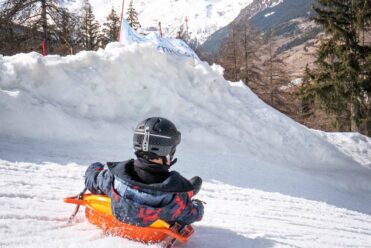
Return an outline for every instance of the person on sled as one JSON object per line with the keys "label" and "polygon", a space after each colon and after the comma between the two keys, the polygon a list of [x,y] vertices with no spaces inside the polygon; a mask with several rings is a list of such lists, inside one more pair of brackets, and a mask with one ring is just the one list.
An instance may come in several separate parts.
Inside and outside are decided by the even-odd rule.
{"label": "person on sled", "polygon": [[137,158],[122,162],[108,162],[106,169],[102,163],[94,163],[89,166],[85,174],[85,184],[88,190],[94,194],[103,194],[111,197],[112,211],[114,216],[119,220],[125,223],[144,227],[149,226],[154,222],[159,219],[166,221],[171,225],[177,223],[183,225],[187,225],[202,219],[204,212],[204,207],[202,202],[191,198],[198,193],[201,187],[202,179],[197,176],[189,180],[185,178],[176,171],[170,171],[171,166],[178,160],[174,156],[177,146],[181,140],[181,135],[173,123],[165,118],[157,117],[153,117],[140,122],[137,126],[134,133],[133,141],[135,152]]}

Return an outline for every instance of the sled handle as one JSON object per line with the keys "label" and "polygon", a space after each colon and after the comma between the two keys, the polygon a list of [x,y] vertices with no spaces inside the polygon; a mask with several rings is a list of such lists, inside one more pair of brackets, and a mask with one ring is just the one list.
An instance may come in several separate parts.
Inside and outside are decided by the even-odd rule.
{"label": "sled handle", "polygon": [[155,230],[153,231],[157,231],[165,234],[173,238],[174,238],[183,243],[187,242],[189,239],[191,235],[192,237],[193,232],[193,228],[192,227],[192,232],[184,236],[177,232],[167,228],[158,228],[148,227]]}
{"label": "sled handle", "polygon": [[189,237],[185,237],[181,235],[178,233],[174,232],[169,229],[164,229],[160,230],[157,228],[155,228],[156,230],[174,238],[175,238],[181,242],[184,243],[188,241]]}
{"label": "sled handle", "polygon": [[64,202],[67,203],[69,203],[79,205],[85,206],[86,205],[86,201],[83,199],[78,199],[78,196],[72,196],[74,197],[70,197],[64,198]]}

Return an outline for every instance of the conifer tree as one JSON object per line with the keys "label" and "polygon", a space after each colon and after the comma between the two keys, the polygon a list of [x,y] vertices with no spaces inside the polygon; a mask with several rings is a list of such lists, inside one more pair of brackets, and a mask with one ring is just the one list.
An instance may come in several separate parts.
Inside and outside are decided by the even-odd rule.
{"label": "conifer tree", "polygon": [[316,68],[312,70],[307,69],[307,78],[309,79],[303,86],[301,90],[303,96],[308,102],[308,97],[314,98],[327,112],[335,115],[337,120],[338,127],[342,130],[351,131],[360,131],[361,122],[371,121],[370,109],[371,89],[371,66],[370,62],[371,50],[370,44],[364,41],[365,33],[369,33],[370,29],[371,9],[371,0],[317,0],[317,4],[313,5],[317,15],[315,21],[323,27],[326,34],[326,38],[322,42],[316,55]]}
{"label": "conifer tree", "polygon": [[3,2],[1,7],[3,14],[3,18],[9,22],[26,26],[36,32],[40,32],[42,30],[43,35],[43,39],[48,43],[48,36],[52,30],[52,28],[56,26],[54,18],[62,13],[60,5],[62,2],[66,2],[68,0],[7,0]]}
{"label": "conifer tree", "polygon": [[56,23],[59,28],[55,28],[55,35],[59,42],[58,52],[65,55],[70,54],[74,54],[77,49],[79,41],[80,43],[79,24],[79,19],[75,14],[69,13],[66,9],[62,9],[61,15],[56,19]]}
{"label": "conifer tree", "polygon": [[104,45],[105,45],[110,42],[117,41],[118,29],[119,31],[120,23],[120,19],[113,7],[112,8],[110,15],[107,18],[105,23],[103,24],[104,28],[103,27],[104,39]]}
{"label": "conifer tree", "polygon": [[86,50],[96,50],[99,48],[102,38],[100,32],[100,27],[99,23],[95,20],[95,17],[93,13],[92,7],[89,1],[85,0],[83,8],[83,12],[81,22],[81,43],[82,47]]}
{"label": "conifer tree", "polygon": [[141,26],[138,19],[138,14],[133,6],[133,0],[131,0],[129,4],[128,10],[127,13],[127,20],[129,24],[134,30],[138,30]]}

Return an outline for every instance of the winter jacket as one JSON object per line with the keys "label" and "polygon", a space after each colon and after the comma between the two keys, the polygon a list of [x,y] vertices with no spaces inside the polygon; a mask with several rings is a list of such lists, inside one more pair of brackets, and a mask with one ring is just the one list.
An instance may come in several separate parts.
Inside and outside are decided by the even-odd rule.
{"label": "winter jacket", "polygon": [[[113,215],[119,220],[125,223],[140,226],[149,226],[158,219],[162,219],[170,224],[177,222],[183,225],[192,223],[201,220],[203,216],[203,206],[201,202],[197,200],[191,200],[194,188],[190,182],[175,171],[169,172],[162,182],[147,184],[143,183],[138,175],[138,168],[142,163],[137,160],[129,160],[129,161],[114,163],[107,163],[108,169],[104,169],[104,165],[100,163],[95,163],[89,166],[85,174],[85,183],[89,191],[95,194],[103,194],[107,195],[111,198],[112,210]],[[137,162],[137,166],[133,165]]]}

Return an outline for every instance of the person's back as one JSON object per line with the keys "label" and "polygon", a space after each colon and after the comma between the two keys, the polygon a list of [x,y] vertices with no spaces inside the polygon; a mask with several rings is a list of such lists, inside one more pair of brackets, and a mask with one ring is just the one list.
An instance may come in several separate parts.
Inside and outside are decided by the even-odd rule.
{"label": "person's back", "polygon": [[107,163],[107,169],[104,169],[104,165],[100,163],[95,163],[89,166],[85,175],[85,184],[90,191],[95,194],[105,194],[111,197],[113,214],[118,219],[126,223],[141,226],[149,226],[158,219],[162,219],[170,224],[177,222],[183,225],[190,224],[203,218],[203,204],[198,200],[191,199],[200,189],[202,182],[201,178],[195,177],[190,180],[185,179],[177,172],[168,170],[177,160],[173,158],[176,146],[180,143],[180,134],[173,123],[163,118],[156,117],[147,119],[139,124],[135,130],[134,139],[134,147],[137,159],[123,162]]}

